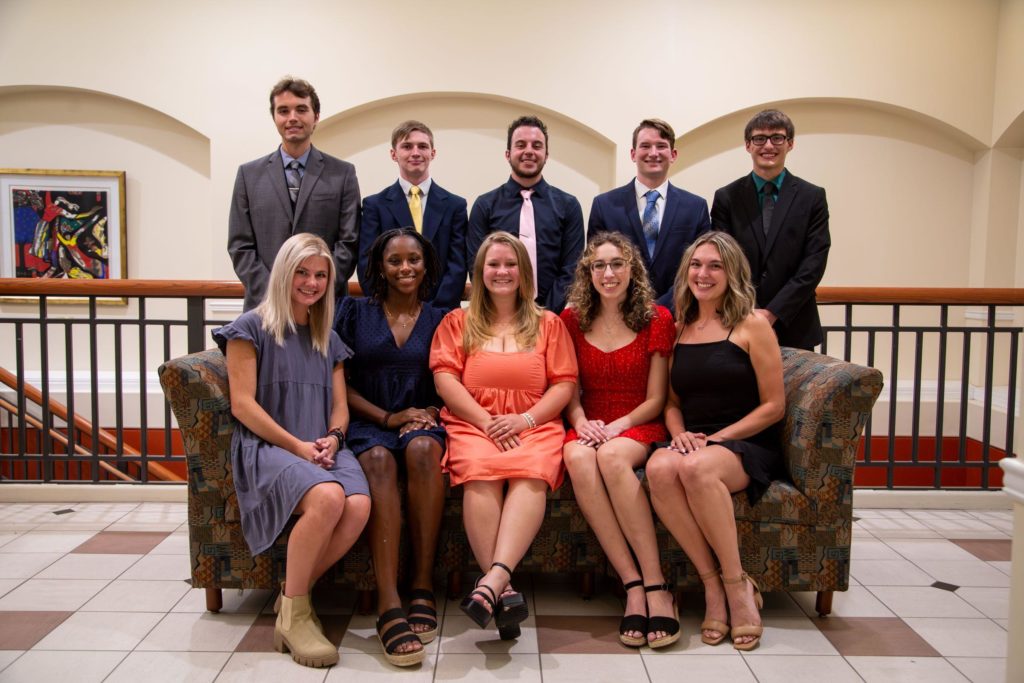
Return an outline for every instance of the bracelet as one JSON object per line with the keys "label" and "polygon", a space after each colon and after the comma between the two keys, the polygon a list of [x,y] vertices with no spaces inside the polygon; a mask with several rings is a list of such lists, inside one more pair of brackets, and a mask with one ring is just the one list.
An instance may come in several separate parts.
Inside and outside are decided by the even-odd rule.
{"label": "bracelet", "polygon": [[386,429],[390,429],[388,422],[391,417],[392,417],[393,413],[391,412],[386,412],[381,424]]}
{"label": "bracelet", "polygon": [[536,422],[532,416],[529,412],[522,412],[521,415],[527,423],[528,428],[534,428],[537,426]]}
{"label": "bracelet", "polygon": [[344,448],[345,444],[346,438],[345,432],[339,428],[335,428],[328,432],[327,436],[333,436],[337,440],[338,446],[337,450],[340,451]]}

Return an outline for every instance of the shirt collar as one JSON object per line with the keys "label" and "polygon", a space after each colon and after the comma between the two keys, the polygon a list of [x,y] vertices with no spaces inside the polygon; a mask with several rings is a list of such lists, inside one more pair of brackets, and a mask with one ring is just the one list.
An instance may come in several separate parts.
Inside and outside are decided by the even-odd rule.
{"label": "shirt collar", "polygon": [[638,178],[634,180],[634,187],[638,200],[646,200],[645,194],[652,189],[657,191],[659,194],[661,199],[667,199],[667,190],[669,183],[667,178],[662,184],[655,188],[647,188]]}
{"label": "shirt collar", "polygon": [[[432,181],[429,177],[418,185],[422,197],[425,197],[429,192],[432,185]],[[408,197],[413,184],[400,176],[398,181],[403,191],[402,193]]]}
{"label": "shirt collar", "polygon": [[535,195],[539,197],[545,196],[548,185],[543,177],[535,184],[528,188],[522,186],[511,177],[504,186],[508,196],[519,196],[521,191],[528,189],[533,190]]}
{"label": "shirt collar", "polygon": [[751,174],[758,194],[761,194],[765,185],[770,182],[775,186],[774,194],[777,194],[780,190],[786,176],[786,170],[785,169],[773,180],[769,181],[762,178],[754,172]]}
{"label": "shirt collar", "polygon": [[286,168],[292,160],[297,160],[300,164],[302,168],[306,167],[312,149],[311,145],[299,158],[293,158],[284,150],[282,145],[279,149],[283,164]]}

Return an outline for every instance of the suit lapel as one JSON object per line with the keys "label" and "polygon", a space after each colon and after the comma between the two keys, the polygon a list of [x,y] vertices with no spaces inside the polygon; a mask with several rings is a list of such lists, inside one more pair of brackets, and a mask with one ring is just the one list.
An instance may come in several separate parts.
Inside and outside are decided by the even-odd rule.
{"label": "suit lapel", "polygon": [[798,187],[794,184],[791,173],[787,173],[781,189],[780,188],[779,197],[772,215],[771,225],[767,237],[767,243],[763,250],[766,258],[773,248],[785,222],[786,216],[794,201],[798,192]]}
{"label": "suit lapel", "polygon": [[741,187],[740,206],[743,212],[741,224],[747,226],[747,230],[751,232],[761,254],[765,254],[765,239],[761,217],[761,209],[757,195],[756,186],[748,173]]}
{"label": "suit lapel", "polygon": [[400,184],[396,181],[388,190],[386,198],[387,202],[387,209],[392,215],[396,224],[401,227],[414,225],[408,205],[408,200],[405,195]]}
{"label": "suit lapel", "polygon": [[445,203],[447,201],[449,193],[432,181],[428,196],[423,218],[423,236],[429,241],[433,242],[439,228],[444,213]]}
{"label": "suit lapel", "polygon": [[[658,236],[655,243],[654,255],[650,261],[656,261],[663,249],[669,231],[665,226],[670,226],[675,224],[675,216],[679,206],[680,202],[673,196],[679,191],[675,187],[669,184],[667,188],[667,195],[665,199],[665,208],[659,228]],[[634,214],[638,213],[634,210]]]}
{"label": "suit lapel", "polygon": [[646,239],[637,207],[635,180],[621,188],[619,199],[620,205],[625,214],[626,220],[632,231],[633,242],[639,246],[646,266],[649,270],[653,260],[648,253]]}
{"label": "suit lapel", "polygon": [[311,147],[310,155],[307,160],[306,169],[301,182],[299,194],[296,202],[292,226],[293,233],[311,194],[313,188],[317,182],[324,168],[323,156],[315,147]]}
{"label": "suit lapel", "polygon": [[290,199],[284,174],[284,167],[279,148],[267,158],[268,166],[269,179],[274,191],[281,203],[286,215],[293,216],[293,209]]}

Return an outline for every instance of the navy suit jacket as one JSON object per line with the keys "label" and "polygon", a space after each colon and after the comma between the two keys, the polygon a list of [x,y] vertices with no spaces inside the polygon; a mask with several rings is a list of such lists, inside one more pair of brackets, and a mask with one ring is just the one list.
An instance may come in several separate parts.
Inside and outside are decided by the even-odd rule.
{"label": "navy suit jacket", "polygon": [[736,238],[746,254],[751,266],[753,282],[757,291],[757,306],[771,311],[778,319],[774,326],[780,345],[809,349],[822,342],[822,332],[814,291],[824,275],[830,243],[829,216],[825,190],[787,172],[779,192],[767,238],[764,233],[756,188],[751,173],[716,191],[713,204],[712,222],[715,229],[724,231]]}
{"label": "navy suit jacket", "polygon": [[684,252],[697,236],[709,230],[711,225],[707,203],[703,198],[669,184],[664,213],[655,247],[653,258],[649,255],[638,208],[634,181],[600,195],[594,198],[588,223],[588,239],[601,230],[620,232],[630,239],[637,247],[645,262],[656,297],[671,310],[673,306],[671,300],[674,281]]}
{"label": "navy suit jacket", "polygon": [[355,257],[359,230],[360,194],[354,166],[311,147],[294,210],[290,200],[279,149],[266,156],[240,166],[235,181],[229,217],[228,249],[236,274],[245,287],[244,310],[250,310],[263,299],[271,267],[282,244],[294,234],[307,232],[319,235],[333,252],[337,272],[336,295],[343,296],[347,291],[347,281],[355,269]]}
{"label": "navy suit jacket", "polygon": [[[436,249],[440,268],[440,281],[428,297],[436,306],[451,309],[459,306],[465,289],[466,277],[465,243],[468,221],[466,200],[445,190],[435,182],[431,182],[423,217],[422,234]],[[414,226],[406,197],[398,181],[377,194],[368,196],[363,201],[363,215],[359,240],[358,279],[365,292],[367,289],[366,274],[371,246],[378,236],[390,229]]]}

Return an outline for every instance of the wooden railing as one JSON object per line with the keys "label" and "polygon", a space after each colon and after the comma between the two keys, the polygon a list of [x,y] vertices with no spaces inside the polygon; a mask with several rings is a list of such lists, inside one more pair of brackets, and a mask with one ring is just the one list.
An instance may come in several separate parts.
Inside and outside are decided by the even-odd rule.
{"label": "wooden railing", "polygon": [[[154,370],[164,360],[212,346],[209,329],[234,317],[232,306],[220,307],[221,317],[209,317],[210,300],[241,299],[244,288],[236,281],[117,280],[95,281],[0,279],[0,300],[30,299],[29,305],[6,305],[0,316],[0,340],[0,360],[17,378],[15,391],[0,410],[0,476],[41,481],[61,480],[54,472],[54,462],[77,463],[62,470],[66,478],[105,482],[110,475],[96,465],[101,455],[121,472],[139,472],[142,483],[149,480],[148,465],[153,463],[182,471],[171,414],[156,386]],[[858,484],[893,488],[905,485],[930,488],[990,488],[1001,483],[997,460],[1013,453],[1024,288],[928,288],[821,287],[816,291],[827,335],[821,352],[882,369],[888,387],[865,434],[863,462],[858,467]],[[37,375],[42,408],[33,416],[25,398],[26,379]],[[105,442],[79,422],[82,415],[99,416],[114,440]],[[46,406],[51,394],[63,395],[68,417]],[[127,299],[128,307],[100,306],[104,300]],[[150,428],[157,404],[163,413],[158,426]],[[138,403],[138,415],[126,417],[124,411]],[[355,282],[348,284],[351,295],[360,295]],[[78,307],[64,305],[70,299],[81,302]]]}

